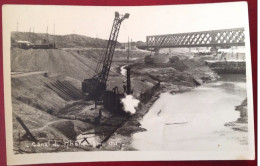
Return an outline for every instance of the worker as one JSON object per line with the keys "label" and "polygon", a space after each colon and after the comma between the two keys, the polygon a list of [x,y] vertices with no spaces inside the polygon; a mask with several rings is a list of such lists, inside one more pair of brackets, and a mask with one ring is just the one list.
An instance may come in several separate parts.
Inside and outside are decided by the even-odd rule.
{"label": "worker", "polygon": [[114,93],[118,93],[118,87],[116,85],[112,90]]}

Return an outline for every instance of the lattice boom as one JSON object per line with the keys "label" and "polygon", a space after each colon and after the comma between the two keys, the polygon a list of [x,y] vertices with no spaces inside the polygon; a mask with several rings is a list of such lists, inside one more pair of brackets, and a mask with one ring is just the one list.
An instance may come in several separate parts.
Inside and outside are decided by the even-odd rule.
{"label": "lattice boom", "polygon": [[234,29],[230,29],[218,30],[211,31],[193,32],[189,33],[171,34],[167,35],[147,36],[146,39],[146,43],[148,48],[158,48],[179,47],[202,47],[223,46],[244,46],[245,44],[245,39],[244,28],[238,28]]}

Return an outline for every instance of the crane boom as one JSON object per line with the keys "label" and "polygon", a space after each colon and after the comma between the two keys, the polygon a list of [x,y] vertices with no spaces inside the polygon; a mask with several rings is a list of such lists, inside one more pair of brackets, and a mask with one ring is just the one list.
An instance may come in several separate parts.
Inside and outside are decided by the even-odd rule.
{"label": "crane boom", "polygon": [[116,45],[119,32],[121,24],[125,19],[129,18],[129,14],[127,12],[123,17],[121,14],[120,16],[118,12],[115,12],[115,17],[113,23],[112,28],[109,39],[106,44],[106,46],[101,59],[98,64],[96,68],[95,73],[93,77],[89,79],[85,79],[82,83],[82,91],[85,93],[89,93],[92,97],[97,98],[102,94],[102,92],[106,90],[106,84],[108,77],[113,57],[114,52]]}

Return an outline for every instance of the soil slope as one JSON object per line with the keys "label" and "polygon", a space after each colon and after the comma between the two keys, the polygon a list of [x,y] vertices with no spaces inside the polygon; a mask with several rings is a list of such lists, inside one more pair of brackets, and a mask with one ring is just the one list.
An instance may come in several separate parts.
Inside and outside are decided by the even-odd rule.
{"label": "soil slope", "polygon": [[74,78],[80,80],[93,76],[95,68],[97,63],[98,55],[88,54],[79,54],[75,51],[73,52],[57,49],[32,49],[26,50],[17,48],[11,49],[11,70],[14,72],[23,72],[40,71],[44,71],[48,72],[57,73]]}

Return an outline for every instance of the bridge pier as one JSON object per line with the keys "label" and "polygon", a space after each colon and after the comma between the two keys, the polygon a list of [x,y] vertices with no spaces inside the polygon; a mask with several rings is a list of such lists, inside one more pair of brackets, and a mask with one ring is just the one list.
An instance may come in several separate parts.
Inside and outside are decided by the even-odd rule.
{"label": "bridge pier", "polygon": [[160,55],[159,54],[160,48],[156,48],[154,51],[154,56]]}

